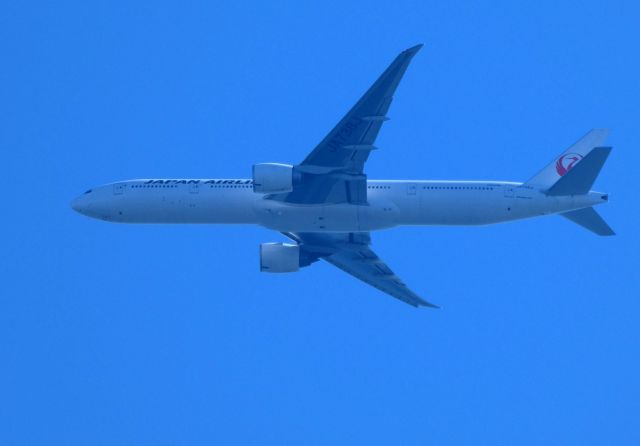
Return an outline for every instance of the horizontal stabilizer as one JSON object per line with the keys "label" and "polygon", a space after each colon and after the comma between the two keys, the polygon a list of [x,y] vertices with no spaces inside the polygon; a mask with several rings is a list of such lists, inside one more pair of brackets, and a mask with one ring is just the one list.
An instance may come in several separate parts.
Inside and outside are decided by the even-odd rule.
{"label": "horizontal stabilizer", "polygon": [[588,193],[601,170],[608,156],[611,151],[611,147],[597,147],[592,150],[572,168],[565,173],[546,193],[549,195],[579,195]]}
{"label": "horizontal stabilizer", "polygon": [[560,214],[560,215],[585,228],[593,232],[598,235],[607,236],[615,235],[614,231],[612,230],[604,220],[592,207],[581,209]]}

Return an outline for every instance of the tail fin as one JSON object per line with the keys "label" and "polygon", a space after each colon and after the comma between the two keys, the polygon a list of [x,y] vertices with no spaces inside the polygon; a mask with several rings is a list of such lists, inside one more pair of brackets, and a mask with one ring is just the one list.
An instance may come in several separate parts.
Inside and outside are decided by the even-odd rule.
{"label": "tail fin", "polygon": [[607,236],[615,235],[615,233],[595,210],[593,207],[590,207],[563,213],[559,214],[598,235]]}
{"label": "tail fin", "polygon": [[601,169],[609,153],[612,148],[601,147],[609,133],[608,129],[594,129],[589,132],[533,177],[524,184],[541,189],[552,195],[567,195],[587,193]]}
{"label": "tail fin", "polygon": [[556,182],[546,191],[547,195],[578,195],[585,194],[589,192],[603,165],[611,151],[611,147],[595,147],[570,170]]}

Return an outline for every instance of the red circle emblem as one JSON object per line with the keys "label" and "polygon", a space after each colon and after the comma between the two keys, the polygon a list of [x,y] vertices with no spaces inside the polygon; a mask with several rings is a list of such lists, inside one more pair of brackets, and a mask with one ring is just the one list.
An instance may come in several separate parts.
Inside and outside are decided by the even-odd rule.
{"label": "red circle emblem", "polygon": [[563,155],[557,160],[556,165],[556,170],[559,175],[563,176],[577,164],[583,157],[582,155],[575,153],[569,153],[564,155]]}

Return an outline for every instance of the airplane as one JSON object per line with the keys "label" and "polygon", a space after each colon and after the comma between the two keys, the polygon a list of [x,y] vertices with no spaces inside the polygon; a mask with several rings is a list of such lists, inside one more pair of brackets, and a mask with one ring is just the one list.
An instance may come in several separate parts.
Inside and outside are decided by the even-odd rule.
{"label": "airplane", "polygon": [[553,214],[558,214],[602,237],[615,234],[593,207],[608,201],[608,194],[590,190],[612,148],[603,145],[609,130],[593,129],[526,182],[489,181],[369,180],[363,168],[369,156],[375,149],[376,138],[384,123],[396,89],[410,62],[423,45],[418,45],[401,52],[352,108],[313,150],[299,164],[264,163],[254,164],[251,179],[139,179],[116,182],[90,189],[72,201],[72,208],[81,214],[110,222],[146,223],[256,224],[282,233],[291,243],[262,243],[259,250],[260,271],[271,273],[294,272],[321,259],[390,295],[413,306],[438,307],[422,298],[410,289],[371,248],[370,232],[405,225],[485,225]]}

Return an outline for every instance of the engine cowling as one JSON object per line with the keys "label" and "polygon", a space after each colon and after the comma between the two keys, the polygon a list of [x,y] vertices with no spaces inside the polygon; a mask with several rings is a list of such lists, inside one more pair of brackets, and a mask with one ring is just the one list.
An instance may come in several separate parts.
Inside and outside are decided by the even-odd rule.
{"label": "engine cowling", "polygon": [[293,190],[294,174],[292,165],[275,163],[261,163],[253,165],[253,186],[254,192],[263,193],[285,193]]}
{"label": "engine cowling", "polygon": [[300,267],[300,250],[299,246],[295,244],[279,243],[264,243],[260,245],[260,271],[273,273],[294,272],[298,271]]}

